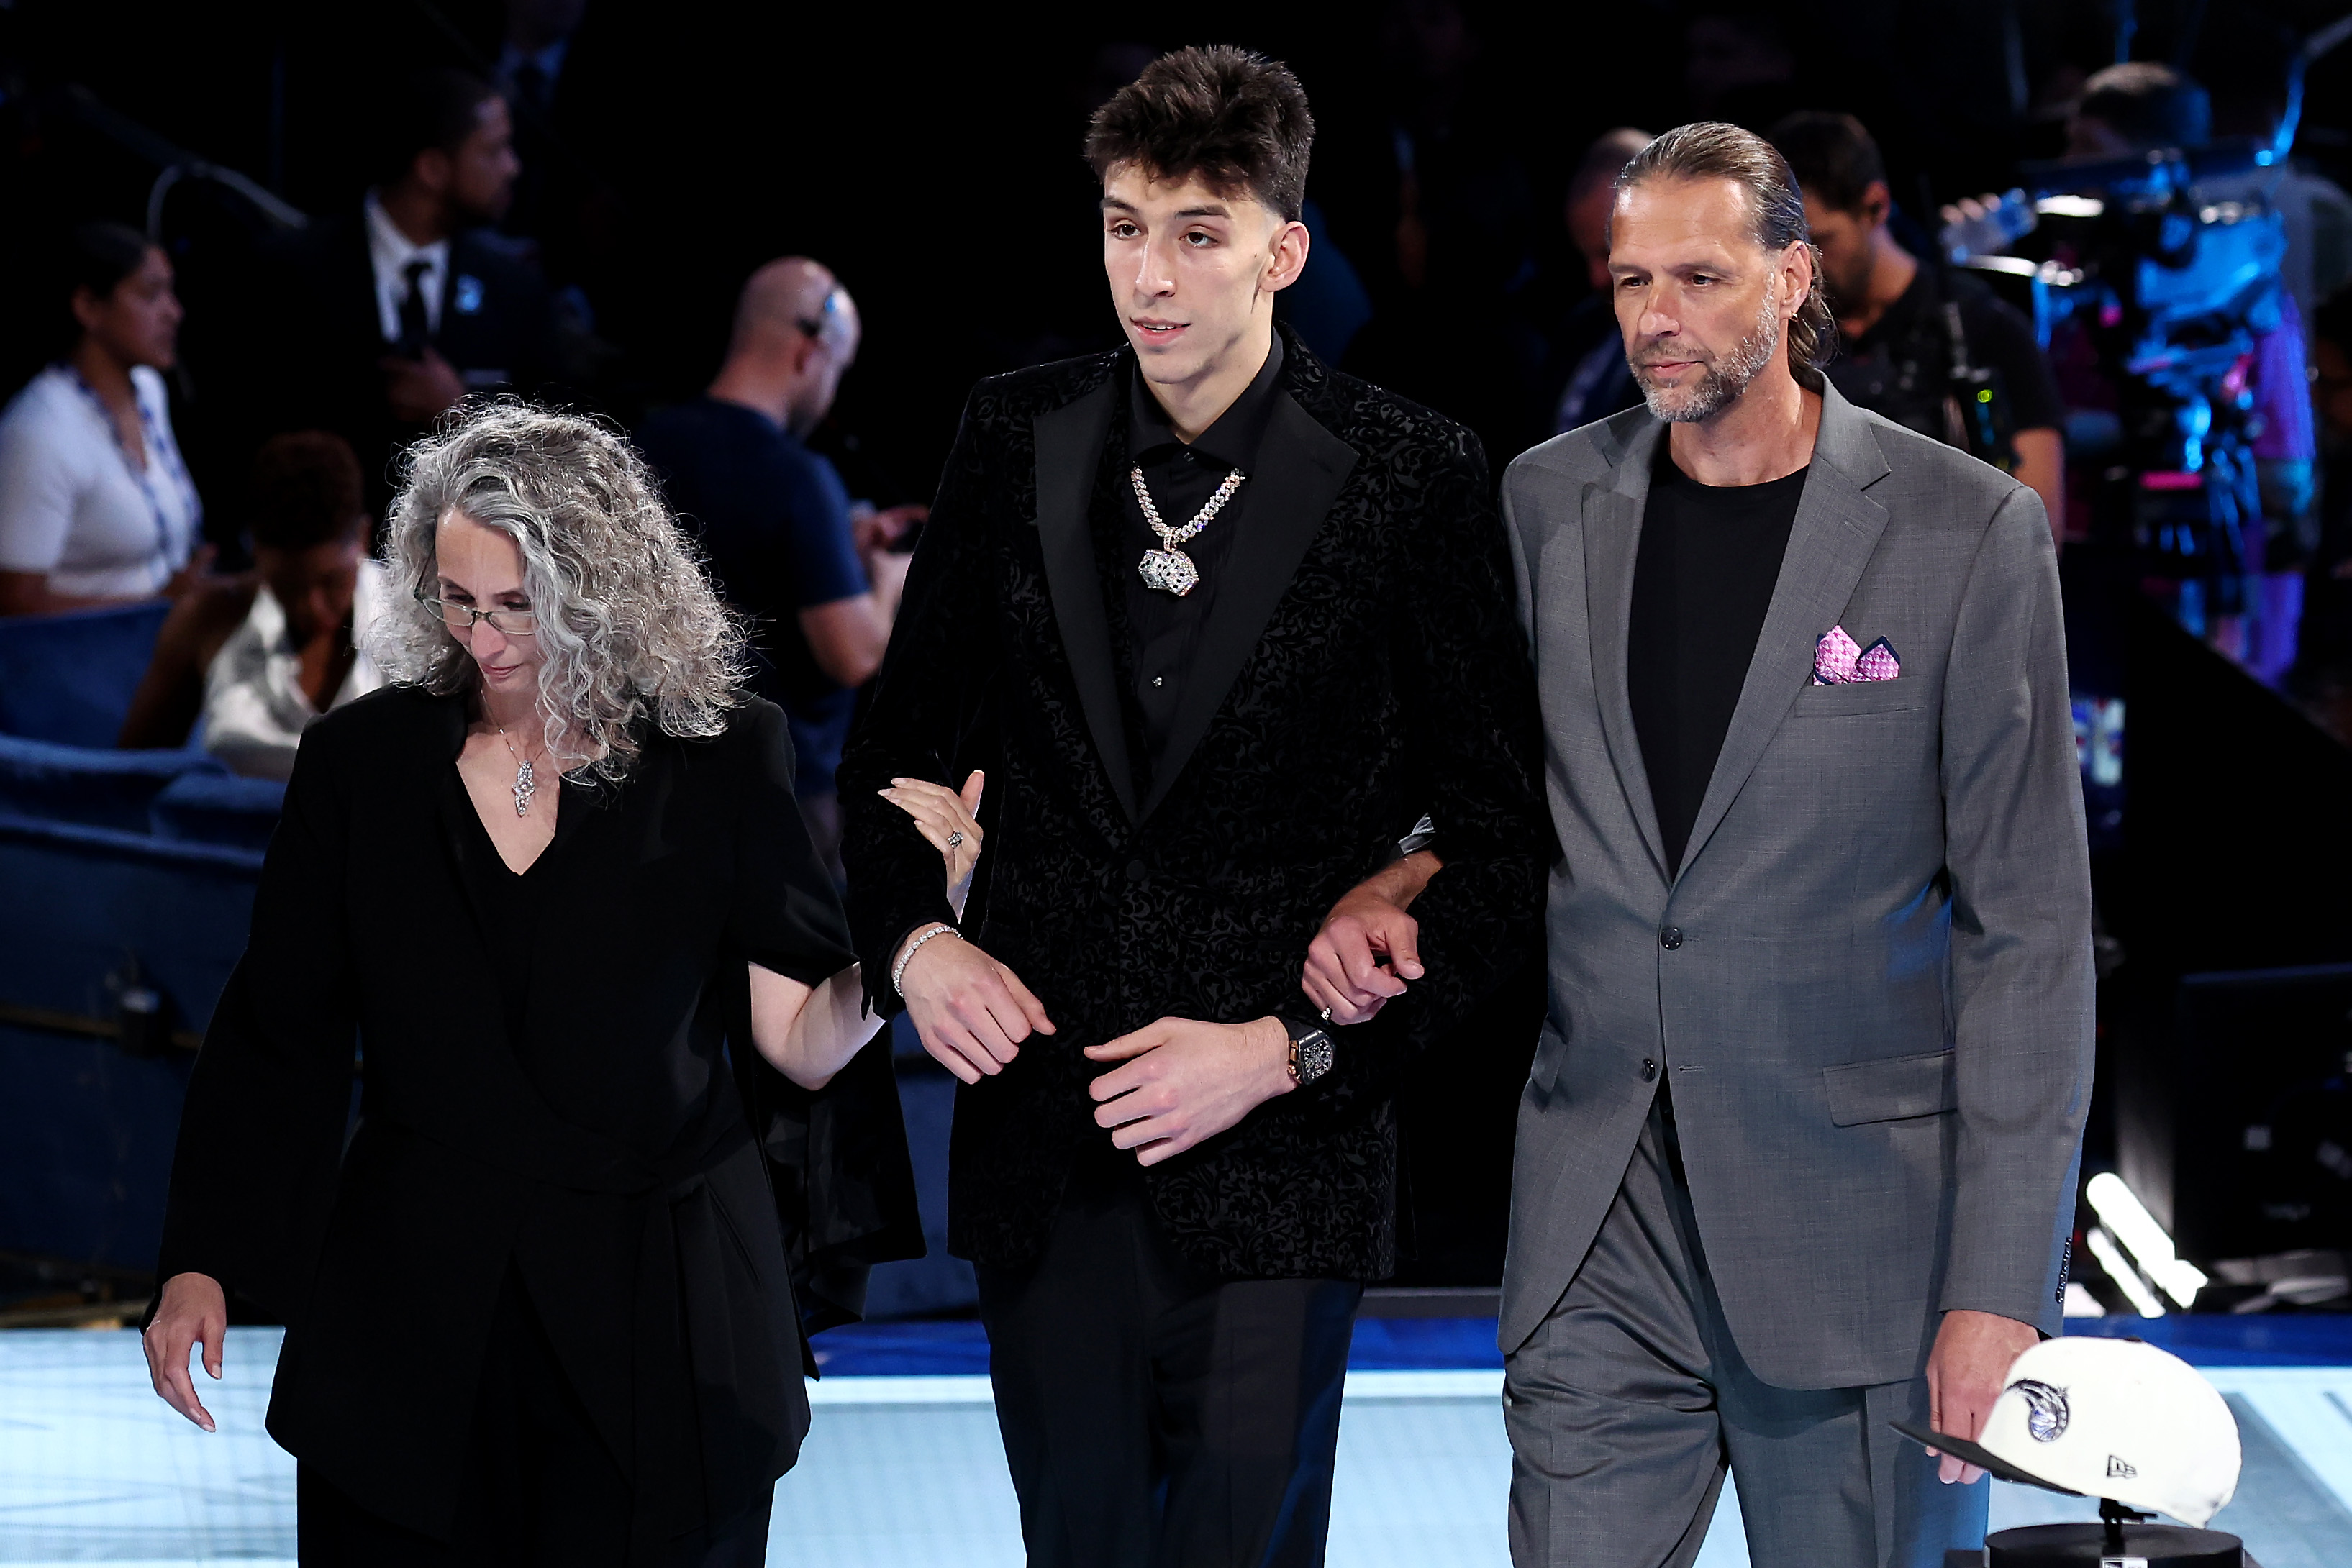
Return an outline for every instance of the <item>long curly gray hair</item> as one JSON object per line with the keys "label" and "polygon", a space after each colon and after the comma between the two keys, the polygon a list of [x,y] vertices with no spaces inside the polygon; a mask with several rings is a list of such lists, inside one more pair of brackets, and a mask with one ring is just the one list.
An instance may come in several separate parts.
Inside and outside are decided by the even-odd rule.
{"label": "long curly gray hair", "polygon": [[472,692],[478,685],[478,666],[437,615],[413,596],[437,592],[436,528],[453,512],[510,537],[521,551],[523,589],[538,616],[539,708],[550,753],[581,759],[572,771],[611,783],[624,779],[639,749],[636,729],[643,719],[674,737],[721,733],[745,678],[744,628],[715,593],[645,461],[625,439],[591,420],[503,397],[462,403],[437,432],[409,449],[403,488],[393,505],[383,560],[397,591],[370,633],[370,652],[389,677],[438,693]]}

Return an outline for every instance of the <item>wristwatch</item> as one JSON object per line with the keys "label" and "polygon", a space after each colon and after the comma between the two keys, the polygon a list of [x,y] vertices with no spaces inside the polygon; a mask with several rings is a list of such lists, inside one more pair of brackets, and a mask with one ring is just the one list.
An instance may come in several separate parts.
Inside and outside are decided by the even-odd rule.
{"label": "wristwatch", "polygon": [[1295,1083],[1303,1086],[1311,1083],[1331,1070],[1333,1063],[1334,1043],[1329,1032],[1318,1025],[1304,1025],[1286,1020],[1285,1025],[1288,1040],[1288,1071]]}

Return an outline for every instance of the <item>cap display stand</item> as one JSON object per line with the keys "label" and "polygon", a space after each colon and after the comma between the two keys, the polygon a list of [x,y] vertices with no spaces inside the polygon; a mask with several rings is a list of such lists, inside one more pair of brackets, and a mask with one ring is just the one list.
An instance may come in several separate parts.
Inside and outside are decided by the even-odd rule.
{"label": "cap display stand", "polygon": [[2101,1523],[2070,1523],[2023,1527],[2000,1531],[1986,1538],[1988,1568],[2255,1568],[2238,1538],[2224,1532],[2146,1522],[2150,1517],[2107,1500],[2101,1500]]}

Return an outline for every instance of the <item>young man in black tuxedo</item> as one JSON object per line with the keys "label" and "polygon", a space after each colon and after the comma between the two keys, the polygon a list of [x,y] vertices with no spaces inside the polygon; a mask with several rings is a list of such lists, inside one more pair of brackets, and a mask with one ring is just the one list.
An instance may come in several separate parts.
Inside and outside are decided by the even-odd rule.
{"label": "young man in black tuxedo", "polygon": [[[1273,321],[1274,298],[1308,263],[1300,210],[1312,129],[1303,92],[1285,68],[1230,47],[1166,55],[1096,115],[1087,154],[1102,178],[1101,246],[1128,348],[984,381],[973,393],[915,560],[877,694],[840,768],[851,918],[876,1007],[909,1010],[927,1050],[962,1080],[951,1146],[950,1246],[977,1263],[999,1412],[1032,1564],[1320,1563],[1347,1347],[1361,1287],[1394,1265],[1394,1093],[1440,1063],[1416,1059],[1537,941],[1550,836],[1536,786],[1537,712],[1483,453],[1461,426],[1325,367]],[[1442,864],[1413,905],[1420,947],[1394,955],[1411,991],[1366,1029],[1326,1028],[1299,988],[1306,952],[1333,904],[1392,862],[1409,877]],[[992,779],[984,917],[965,930],[939,893],[938,852],[885,797],[898,777],[961,779],[976,766]],[[1397,845],[1427,812],[1435,838],[1404,867]]]}

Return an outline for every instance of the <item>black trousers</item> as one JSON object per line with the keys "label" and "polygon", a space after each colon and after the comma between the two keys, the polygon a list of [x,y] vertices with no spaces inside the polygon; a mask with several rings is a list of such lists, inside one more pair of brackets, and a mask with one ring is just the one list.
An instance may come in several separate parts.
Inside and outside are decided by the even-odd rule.
{"label": "black trousers", "polygon": [[1118,1165],[1074,1180],[1045,1255],[1031,1270],[978,1269],[980,1306],[991,1343],[992,1386],[1031,1568],[1313,1568],[1324,1561],[1343,1378],[1360,1284],[1331,1280],[1221,1280],[1194,1272],[1165,1240],[1131,1155],[1112,1151]]}
{"label": "black trousers", "polygon": [[[349,1498],[310,1466],[298,1464],[298,1555],[304,1568],[617,1568],[625,1561],[632,1520],[632,1487],[569,1384],[519,1275],[510,1269],[493,1322],[469,1435],[465,1476],[450,1542],[444,1542],[374,1514]],[[672,1541],[668,1561],[673,1568],[757,1568],[765,1562],[771,1500],[765,1493],[737,1520]]]}

